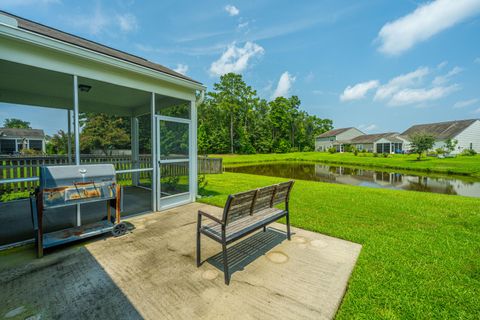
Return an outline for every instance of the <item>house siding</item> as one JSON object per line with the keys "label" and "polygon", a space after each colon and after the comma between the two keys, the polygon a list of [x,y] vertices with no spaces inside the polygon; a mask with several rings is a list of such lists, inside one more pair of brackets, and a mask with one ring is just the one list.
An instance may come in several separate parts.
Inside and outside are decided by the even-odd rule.
{"label": "house siding", "polygon": [[453,153],[460,153],[466,149],[470,149],[470,144],[472,144],[472,149],[476,151],[476,152],[480,152],[480,120],[478,120],[473,123],[467,128],[455,137],[458,142],[456,149]]}
{"label": "house siding", "polygon": [[352,128],[335,136],[331,137],[316,138],[315,146],[315,150],[318,151],[325,151],[332,147],[334,141],[340,141],[349,140],[354,138],[358,136],[364,135],[364,133],[359,130],[355,128]]}

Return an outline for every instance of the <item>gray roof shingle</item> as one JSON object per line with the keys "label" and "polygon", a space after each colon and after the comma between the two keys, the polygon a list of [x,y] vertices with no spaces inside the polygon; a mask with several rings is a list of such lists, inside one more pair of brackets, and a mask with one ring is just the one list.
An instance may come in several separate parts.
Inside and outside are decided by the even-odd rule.
{"label": "gray roof shingle", "polygon": [[0,14],[8,16],[17,20],[19,28],[33,32],[54,39],[71,44],[103,54],[119,59],[138,65],[157,71],[200,84],[201,83],[161,65],[149,61],[143,58],[115,49],[81,37],[70,34],[18,16],[12,14],[4,11],[0,10]]}
{"label": "gray roof shingle", "polygon": [[317,138],[332,137],[338,135],[351,129],[355,129],[353,127],[350,127],[346,128],[342,128],[330,130],[317,136]]}
{"label": "gray roof shingle", "polygon": [[389,132],[387,133],[369,134],[363,135],[356,137],[351,140],[351,143],[373,143],[383,138],[384,138],[392,142],[402,143],[401,142],[403,141],[397,138],[399,134],[395,132]]}
{"label": "gray roof shingle", "polygon": [[438,140],[442,140],[451,139],[455,137],[467,128],[476,121],[479,119],[469,119],[467,120],[459,120],[443,122],[427,124],[421,124],[415,125],[411,127],[401,134],[404,136],[410,136],[417,133],[424,132],[433,135]]}
{"label": "gray roof shingle", "polygon": [[0,128],[0,138],[30,138],[43,139],[45,136],[44,131],[41,129],[30,129],[10,128]]}

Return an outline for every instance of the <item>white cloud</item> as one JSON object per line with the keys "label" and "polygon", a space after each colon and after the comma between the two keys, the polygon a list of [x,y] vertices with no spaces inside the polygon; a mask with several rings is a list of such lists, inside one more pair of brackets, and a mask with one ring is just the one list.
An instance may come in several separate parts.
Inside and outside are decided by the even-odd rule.
{"label": "white cloud", "polygon": [[435,77],[435,78],[432,83],[435,85],[441,85],[445,84],[450,81],[451,78],[460,73],[464,70],[463,69],[459,67],[454,67],[454,68],[444,75]]}
{"label": "white cloud", "polygon": [[421,67],[416,70],[412,72],[398,76],[390,80],[387,84],[380,86],[375,95],[374,100],[385,100],[390,98],[396,93],[405,88],[418,85],[422,82],[424,77],[428,75],[430,71],[427,67]]}
{"label": "white cloud", "polygon": [[480,99],[476,98],[473,99],[465,100],[464,100],[456,102],[453,107],[456,109],[463,108],[476,104],[479,102],[480,102]]}
{"label": "white cloud", "polygon": [[249,25],[249,21],[245,21],[247,22],[239,23],[237,27],[239,29],[241,29],[245,28]]}
{"label": "white cloud", "polygon": [[227,13],[231,16],[235,16],[239,14],[240,12],[238,8],[237,8],[233,5],[226,5],[224,8]]}
{"label": "white cloud", "polygon": [[368,91],[369,91],[378,87],[379,85],[379,81],[377,80],[372,80],[365,82],[359,83],[353,86],[348,86],[340,96],[340,100],[343,101],[356,100],[364,98]]}
{"label": "white cloud", "polygon": [[188,65],[182,64],[177,64],[177,66],[174,70],[174,71],[179,73],[183,75],[187,75],[185,74],[187,73],[189,68]]}
{"label": "white cloud", "polygon": [[251,42],[246,42],[243,47],[237,47],[234,43],[229,46],[226,51],[222,54],[220,58],[212,63],[210,67],[210,74],[213,76],[219,76],[230,72],[239,73],[243,72],[248,66],[250,59],[259,56],[263,55],[265,50],[260,46],[255,43]]}
{"label": "white cloud", "polygon": [[444,61],[442,62],[437,65],[437,69],[439,69],[439,70],[444,68],[446,65],[447,67],[448,61]]}
{"label": "white cloud", "polygon": [[400,106],[405,105],[422,103],[437,100],[442,98],[459,89],[459,85],[452,85],[445,87],[434,87],[429,89],[423,88],[416,89],[408,88],[402,90],[394,94],[388,104],[392,106]]}
{"label": "white cloud", "polygon": [[376,124],[364,125],[366,124],[362,124],[357,127],[362,131],[366,132],[370,132],[379,128],[378,127]]}
{"label": "white cloud", "polygon": [[126,13],[128,14],[119,14],[116,16],[117,20],[117,22],[121,30],[127,32],[135,30],[138,28],[138,25],[136,17],[132,14]]}
{"label": "white cloud", "polygon": [[92,35],[96,35],[107,32],[119,32],[117,31],[128,32],[138,29],[138,25],[136,17],[132,14],[128,13],[124,14],[113,14],[104,11],[100,5],[97,5],[92,12],[74,16],[68,17],[67,22],[76,28],[81,29]]}
{"label": "white cloud", "polygon": [[379,49],[380,52],[391,55],[396,55],[408,50],[418,43],[422,42],[430,38],[436,34],[457,24],[479,13],[480,13],[480,1],[476,0],[436,0],[420,6],[411,13],[396,20],[388,23],[383,26],[380,31],[378,37],[381,43]]}
{"label": "white cloud", "polygon": [[480,114],[480,108],[477,109],[471,113],[475,114]]}
{"label": "white cloud", "polygon": [[286,97],[288,96],[291,88],[296,79],[296,78],[291,75],[288,71],[285,71],[280,77],[279,81],[275,90],[272,96],[272,99],[276,98],[281,96]]}
{"label": "white cloud", "polygon": [[474,59],[474,63],[480,64],[480,57],[478,57]]}

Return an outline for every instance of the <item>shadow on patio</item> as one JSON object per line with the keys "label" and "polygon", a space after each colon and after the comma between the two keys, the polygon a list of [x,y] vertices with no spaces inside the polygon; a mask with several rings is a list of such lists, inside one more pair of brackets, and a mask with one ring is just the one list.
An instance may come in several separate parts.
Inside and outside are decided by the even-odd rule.
{"label": "shadow on patio", "polygon": [[265,232],[261,231],[229,246],[229,265],[233,270],[230,286],[224,284],[222,271],[221,248],[216,242],[205,238],[202,245],[202,256],[208,260],[199,269],[195,265],[195,250],[196,213],[198,209],[213,211],[222,209],[195,203],[165,211],[130,218],[129,222],[135,226],[131,233],[119,238],[97,238],[77,245],[50,250],[43,259],[34,259],[33,250],[27,249],[0,253],[0,299],[3,303],[0,309],[0,317],[13,310],[23,307],[22,316],[42,314],[42,318],[99,318],[190,319],[235,318],[248,319],[326,319],[333,318],[345,292],[349,278],[361,249],[360,245],[295,228],[292,241],[287,241],[281,224],[274,224]]}

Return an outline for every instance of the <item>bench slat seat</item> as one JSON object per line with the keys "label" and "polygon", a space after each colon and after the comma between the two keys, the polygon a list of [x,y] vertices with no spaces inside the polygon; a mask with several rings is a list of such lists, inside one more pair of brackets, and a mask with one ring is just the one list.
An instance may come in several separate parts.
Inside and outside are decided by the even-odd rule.
{"label": "bench slat seat", "polygon": [[[286,211],[278,208],[268,208],[251,215],[247,216],[238,220],[231,222],[226,229],[226,239],[227,243],[234,241],[244,235],[269,223],[277,220],[286,214]],[[218,241],[222,241],[222,225],[218,223],[214,222],[203,226],[201,232],[212,238],[214,238]]]}

